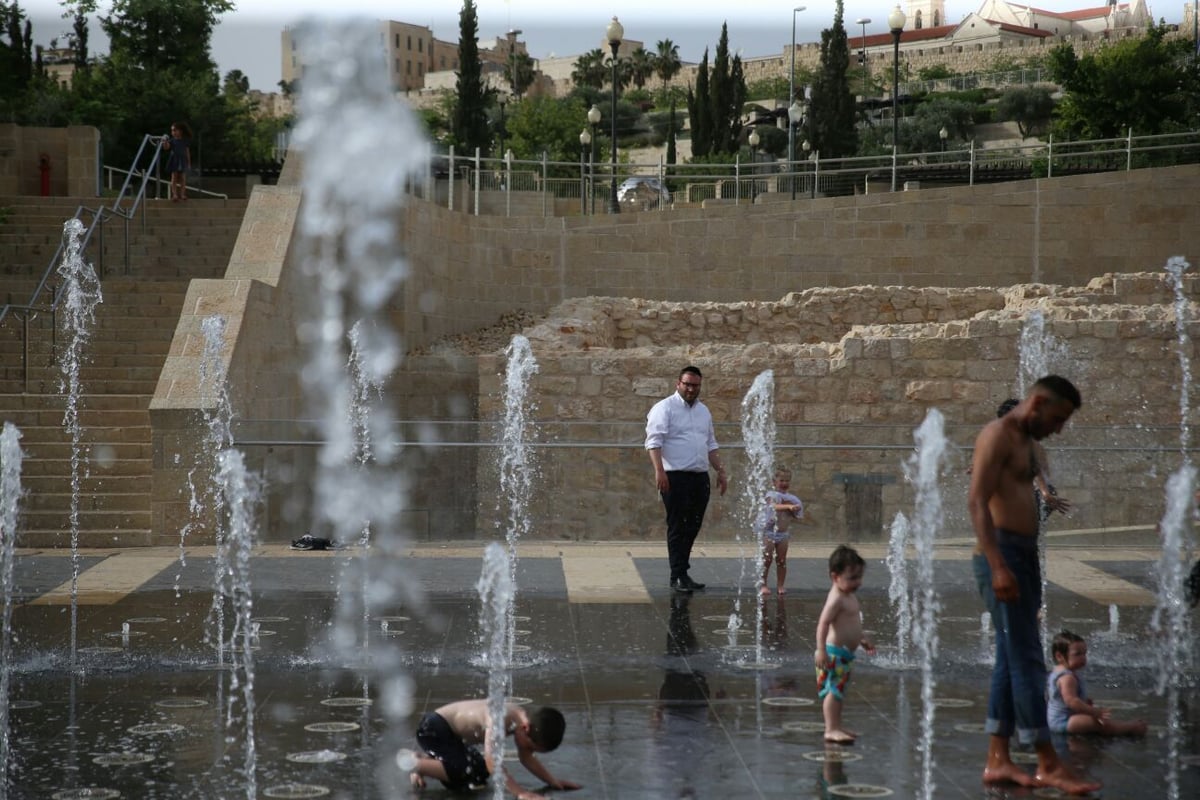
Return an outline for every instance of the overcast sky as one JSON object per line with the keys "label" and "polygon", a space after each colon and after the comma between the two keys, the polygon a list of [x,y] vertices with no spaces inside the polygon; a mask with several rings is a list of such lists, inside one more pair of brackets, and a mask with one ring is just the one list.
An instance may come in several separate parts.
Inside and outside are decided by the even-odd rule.
{"label": "overcast sky", "polygon": [[[651,48],[656,41],[668,38],[678,44],[684,61],[699,61],[706,46],[714,50],[723,21],[728,23],[731,49],[746,58],[781,53],[791,40],[793,8],[803,4],[807,9],[795,15],[797,42],[819,42],[820,31],[831,23],[835,6],[833,0],[808,0],[797,3],[744,0],[732,3],[727,0],[610,0],[604,4],[575,3],[570,0],[477,0],[480,39],[488,39],[519,28],[533,58],[578,54],[601,45],[606,26],[614,14],[620,18],[627,38],[643,41]],[[457,41],[460,0],[426,0],[420,3],[384,0],[238,0],[235,11],[222,17],[213,37],[213,54],[222,74],[238,68],[249,77],[252,88],[272,92],[280,78],[280,33],[283,27],[314,15],[360,16],[366,19],[392,19],[429,26],[439,39]],[[58,0],[22,0],[20,4],[33,22],[34,43],[46,45],[70,30],[70,21],[61,19],[62,7]],[[864,17],[874,20],[866,26],[867,34],[886,32],[886,19],[895,1],[846,0],[844,16],[849,34],[862,32],[854,20]],[[1103,0],[1035,0],[1034,7],[1050,10],[1069,10],[1103,5]],[[979,7],[980,0],[946,0],[947,22],[956,22]],[[1164,7],[1150,7],[1154,17],[1177,23],[1182,19],[1184,2],[1177,0]],[[107,52],[106,39],[96,26],[89,42],[92,52]]]}

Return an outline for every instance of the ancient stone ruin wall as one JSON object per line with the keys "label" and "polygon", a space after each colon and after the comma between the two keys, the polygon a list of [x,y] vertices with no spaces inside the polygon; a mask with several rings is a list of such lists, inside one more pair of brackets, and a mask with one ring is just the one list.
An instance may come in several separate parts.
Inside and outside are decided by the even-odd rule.
{"label": "ancient stone ruin wall", "polygon": [[[645,414],[653,403],[673,390],[679,367],[692,362],[705,370],[704,399],[714,414],[735,487],[710,507],[705,536],[727,540],[745,532],[740,417],[741,400],[759,372],[773,369],[779,460],[793,469],[793,487],[808,505],[811,522],[799,536],[832,539],[879,538],[897,511],[911,512],[913,501],[901,466],[913,449],[912,431],[933,407],[944,416],[952,449],[945,476],[947,535],[971,536],[965,509],[966,471],[972,438],[1002,400],[1019,391],[1021,332],[1035,311],[1043,316],[1050,352],[1046,367],[1078,382],[1085,405],[1063,434],[1047,442],[1057,487],[1080,509],[1073,519],[1055,524],[1075,528],[1151,525],[1162,515],[1164,478],[1179,462],[1179,365],[1171,285],[1159,274],[1105,275],[1080,288],[1033,285],[969,289],[873,287],[809,290],[772,303],[680,303],[594,298],[565,302],[527,333],[540,369],[530,384],[538,426],[538,473],[531,517],[539,538],[588,539],[659,538],[663,517],[642,443]],[[502,410],[503,354],[480,358],[480,419],[498,419]],[[478,476],[480,496],[495,497],[493,469],[482,464]],[[1200,285],[1188,278],[1186,296],[1194,298]],[[1193,339],[1200,326],[1188,324]]]}

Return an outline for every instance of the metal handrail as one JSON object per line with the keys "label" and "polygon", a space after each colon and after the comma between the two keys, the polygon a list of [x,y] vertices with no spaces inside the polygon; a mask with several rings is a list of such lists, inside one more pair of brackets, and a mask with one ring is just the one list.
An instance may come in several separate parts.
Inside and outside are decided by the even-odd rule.
{"label": "metal handrail", "polygon": [[[185,190],[191,193],[226,200],[230,198],[227,193],[216,192],[185,184]],[[132,171],[106,165],[102,168],[107,177],[106,184],[110,189],[112,185],[112,176],[119,175],[132,176]],[[170,182],[155,175],[149,175],[147,181],[155,186],[155,199],[161,198],[161,188],[170,186]]]}
{"label": "metal handrail", "polygon": [[[144,135],[120,191],[108,208],[102,202],[97,209],[82,205],[77,207],[72,219],[81,220],[90,213],[91,219],[80,241],[80,253],[86,252],[94,236],[98,238],[99,252],[96,273],[101,279],[104,275],[104,222],[106,218],[118,218],[123,221],[124,239],[124,272],[128,275],[130,259],[129,223],[141,207],[143,211],[142,220],[145,229],[145,211],[142,205],[151,176],[157,168],[161,157],[163,136]],[[54,291],[48,305],[39,306],[39,301],[45,291],[65,249],[66,243],[61,240],[28,302],[23,304],[6,304],[0,308],[0,328],[10,314],[22,320],[23,345],[22,350],[24,392],[29,391],[29,322],[42,312],[51,313],[52,336],[56,336],[56,311],[62,295]],[[138,170],[137,166],[147,152],[149,147],[149,162],[144,170]],[[134,181],[140,174],[141,182]]]}

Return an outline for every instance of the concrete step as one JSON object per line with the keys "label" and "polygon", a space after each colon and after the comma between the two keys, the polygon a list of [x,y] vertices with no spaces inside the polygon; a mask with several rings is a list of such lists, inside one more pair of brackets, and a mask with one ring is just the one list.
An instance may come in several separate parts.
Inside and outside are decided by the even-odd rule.
{"label": "concrete step", "polygon": [[[126,478],[136,478],[150,482],[152,473],[152,465],[149,459],[140,458],[99,462],[93,459],[88,460],[89,471],[94,476],[100,476]],[[27,454],[22,464],[22,480],[29,478],[54,478],[61,479],[65,476],[70,476],[70,459],[44,459],[23,449]]]}
{"label": "concrete step", "polygon": [[[86,530],[96,532],[117,532],[130,529],[145,530],[151,527],[150,497],[148,493],[144,497],[145,509],[92,510],[80,507],[78,515],[78,526],[81,531]],[[68,496],[59,510],[42,510],[26,509],[21,516],[21,522],[18,526],[18,539],[21,530],[60,531],[68,531],[71,524],[70,506]]]}
{"label": "concrete step", "polygon": [[[109,489],[102,491],[81,491],[79,497],[79,509],[82,523],[82,514],[95,512],[139,514],[150,507],[151,495],[147,488],[148,482],[137,492],[119,492]],[[68,484],[64,487],[58,487],[52,492],[27,492],[22,502],[22,515],[28,519],[46,518],[69,513],[72,495]]]}
{"label": "concrete step", "polygon": [[[146,493],[152,476],[131,474],[127,475],[112,475],[106,474],[102,476],[87,476],[80,480],[80,492],[86,495],[107,494],[124,495],[138,495]],[[70,477],[53,475],[22,475],[21,485],[26,494],[21,504],[23,509],[27,502],[34,502],[31,498],[54,495],[66,495],[69,499],[71,488]]]}
{"label": "concrete step", "polygon": [[[136,432],[140,435],[149,436],[149,396],[144,396],[144,401],[137,406],[112,409],[94,409],[87,406],[92,394],[82,398],[78,412],[80,425],[90,431],[113,430],[120,431],[122,435],[131,436]],[[55,440],[45,434],[46,430],[62,429],[62,408],[36,408],[10,409],[5,412],[5,421],[11,422],[23,431],[25,441],[38,441]]]}
{"label": "concrete step", "polygon": [[[0,393],[0,409],[15,412],[23,410],[62,410],[65,406],[65,398],[56,391],[46,393],[18,393],[8,394]],[[149,407],[151,396],[146,394],[129,394],[111,393],[97,394],[85,393],[81,398],[80,404],[85,411],[125,410]]]}
{"label": "concrete step", "polygon": [[[142,440],[124,439],[117,434],[107,433],[101,429],[84,428],[81,432],[81,449],[91,450],[90,460],[101,460],[105,466],[114,460],[131,461],[151,458],[153,453],[149,428],[146,428]],[[24,466],[29,466],[31,461],[39,461],[45,464],[58,461],[63,469],[60,474],[70,474],[70,463],[73,451],[73,446],[68,435],[64,431],[61,440],[27,440],[27,432],[22,430],[22,449],[25,454]],[[97,452],[97,448],[103,448],[103,452]],[[47,471],[40,474],[55,474]]]}
{"label": "concrete step", "polygon": [[[95,548],[130,547],[148,547],[163,543],[156,541],[150,530],[145,529],[99,530],[80,530],[77,537],[78,546],[82,549]],[[69,530],[41,530],[24,528],[17,531],[17,546],[25,548],[67,550],[73,545]]]}

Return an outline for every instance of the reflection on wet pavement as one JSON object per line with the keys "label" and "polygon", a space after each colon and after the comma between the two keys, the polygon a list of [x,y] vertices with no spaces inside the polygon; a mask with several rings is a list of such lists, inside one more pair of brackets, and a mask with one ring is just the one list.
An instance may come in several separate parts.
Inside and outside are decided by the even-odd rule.
{"label": "reflection on wet pavement", "polygon": [[[816,617],[827,588],[823,549],[792,555],[788,596],[763,599],[764,669],[744,670],[737,662],[753,657],[753,634],[731,640],[723,622],[732,611],[739,568],[736,556],[710,548],[695,570],[711,587],[686,599],[667,592],[664,551],[612,546],[590,567],[551,547],[521,558],[518,566],[520,667],[513,672],[513,695],[562,709],[569,723],[564,744],[543,758],[555,774],[583,783],[579,798],[751,798],[914,797],[918,790],[919,674],[889,658],[887,646],[894,638],[881,553],[872,552],[862,596],[867,624],[884,646],[877,658],[860,657],[849,690],[845,724],[861,734],[854,746],[825,747],[811,664]],[[82,581],[105,600],[79,606],[79,673],[68,671],[68,608],[53,593],[70,571],[65,557],[48,553],[22,553],[17,562],[10,703],[9,798],[72,797],[204,798],[244,796],[242,745],[226,717],[237,674],[219,663],[204,641],[204,621],[211,604],[211,559],[189,554],[186,567],[146,557],[140,579],[114,560],[137,558],[125,551],[85,557]],[[256,750],[258,796],[376,798],[407,796],[409,784],[396,763],[397,750],[413,747],[419,714],[451,700],[485,695],[488,674],[479,664],[478,600],[474,593],[483,545],[416,554],[427,607],[379,609],[364,629],[373,641],[398,647],[414,693],[412,709],[386,709],[372,701],[379,687],[356,669],[358,653],[338,653],[325,646],[343,554],[286,555],[264,548],[254,562]],[[1110,631],[1108,606],[1073,590],[1072,576],[1101,572],[1130,597],[1150,586],[1151,554],[1124,551],[1123,560],[1080,551],[1048,586],[1049,630],[1068,625],[1090,639],[1089,684],[1098,701],[1155,725],[1145,739],[1063,739],[1060,751],[1079,769],[1105,783],[1105,797],[1169,796],[1163,761],[1169,745],[1166,700],[1152,693],[1144,640],[1150,608],[1135,602],[1121,608],[1121,632]],[[936,565],[942,605],[934,745],[936,797],[985,797],[979,778],[987,743],[982,728],[989,666],[967,559],[949,556]],[[1197,753],[1200,701],[1194,688],[1183,700],[1179,752]],[[1184,759],[1177,777],[1182,798],[1200,795],[1200,767]],[[755,610],[742,602],[742,626],[753,631]],[[537,782],[515,763],[514,774],[528,787]],[[1032,797],[1017,788],[988,797]],[[424,796],[449,797],[434,781]]]}

